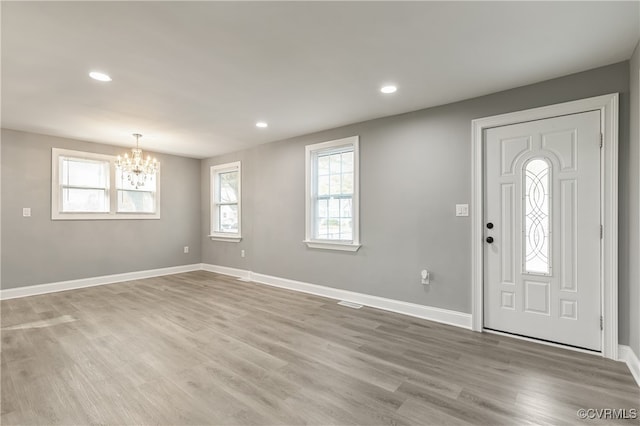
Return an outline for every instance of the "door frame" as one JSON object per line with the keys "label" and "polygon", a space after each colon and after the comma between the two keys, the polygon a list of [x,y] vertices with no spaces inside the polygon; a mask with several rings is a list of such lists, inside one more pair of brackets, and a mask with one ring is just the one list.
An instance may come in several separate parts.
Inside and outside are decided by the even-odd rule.
{"label": "door frame", "polygon": [[483,291],[484,264],[483,253],[484,170],[483,147],[485,129],[595,110],[600,111],[603,145],[601,159],[601,214],[603,229],[603,235],[600,254],[601,268],[600,284],[601,292],[601,310],[603,318],[603,326],[601,352],[603,357],[617,360],[618,356],[618,115],[619,93],[605,95],[472,120],[472,202],[471,206],[472,238],[472,331],[483,332]]}

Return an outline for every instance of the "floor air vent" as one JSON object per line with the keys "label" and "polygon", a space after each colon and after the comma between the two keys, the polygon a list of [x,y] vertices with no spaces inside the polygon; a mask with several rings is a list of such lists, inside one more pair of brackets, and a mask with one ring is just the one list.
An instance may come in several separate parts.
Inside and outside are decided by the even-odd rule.
{"label": "floor air vent", "polygon": [[345,301],[341,301],[337,304],[344,306],[356,309],[358,309],[362,308],[363,305],[351,302]]}

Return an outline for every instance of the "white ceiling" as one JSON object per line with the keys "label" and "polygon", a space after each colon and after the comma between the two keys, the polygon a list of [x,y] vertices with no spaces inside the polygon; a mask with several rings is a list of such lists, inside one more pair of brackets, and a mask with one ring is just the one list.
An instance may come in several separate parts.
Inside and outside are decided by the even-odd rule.
{"label": "white ceiling", "polygon": [[[134,145],[133,132],[143,133],[142,149],[202,158],[342,125],[448,103],[557,77],[628,59],[640,36],[640,3],[636,2],[176,2],[2,2],[2,127],[124,146]],[[90,70],[106,71],[114,81],[101,84],[87,77]],[[385,83],[396,83],[399,92],[385,96],[377,90]],[[258,119],[269,122],[267,130],[254,127]]]}

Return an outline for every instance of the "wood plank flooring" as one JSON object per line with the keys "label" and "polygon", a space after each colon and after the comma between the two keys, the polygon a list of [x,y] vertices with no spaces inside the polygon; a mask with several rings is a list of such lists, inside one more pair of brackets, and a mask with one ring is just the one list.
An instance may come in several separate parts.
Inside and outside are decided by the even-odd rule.
{"label": "wood plank flooring", "polygon": [[[488,334],[482,334],[370,308],[354,309],[337,305],[336,301],[236,280],[206,271],[181,274],[5,301],[1,301],[1,421],[3,425],[61,424],[176,425],[206,424],[225,425],[310,425],[580,424],[576,411],[581,408],[640,409],[640,392],[625,364],[589,355]],[[637,419],[606,421],[610,424],[640,424]],[[583,424],[605,423],[586,419]]]}

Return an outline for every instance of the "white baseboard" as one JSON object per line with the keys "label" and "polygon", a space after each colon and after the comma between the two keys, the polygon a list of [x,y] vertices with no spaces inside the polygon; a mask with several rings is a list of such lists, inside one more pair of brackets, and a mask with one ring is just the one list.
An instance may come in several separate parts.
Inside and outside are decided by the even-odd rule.
{"label": "white baseboard", "polygon": [[200,270],[202,269],[202,264],[192,264],[179,266],[132,272],[80,279],[14,288],[0,290],[0,300],[4,300],[69,290],[134,280],[174,274]]}
{"label": "white baseboard", "polygon": [[236,277],[244,281],[251,281],[251,273],[250,271],[234,268],[216,265],[206,264],[202,264],[202,270],[231,276]]}
{"label": "white baseboard", "polygon": [[248,281],[316,295],[337,300],[342,300],[380,309],[469,329],[471,329],[471,318],[470,314],[401,301],[344,290],[261,274],[241,269],[209,264],[195,264],[118,274],[52,283],[0,290],[0,299],[2,300],[76,289],[133,280],[193,271],[202,270],[236,277],[243,281]]}
{"label": "white baseboard", "polygon": [[[338,300],[342,300],[367,306],[384,310],[464,328],[471,329],[471,318],[470,314],[422,305],[391,299],[344,290],[318,285],[247,271],[237,271],[230,275],[241,277],[257,283],[283,288]],[[215,269],[219,267],[211,265],[206,265]]]}
{"label": "white baseboard", "polygon": [[638,386],[640,386],[640,360],[638,357],[630,347],[625,345],[618,345],[618,354],[619,360],[626,363]]}

